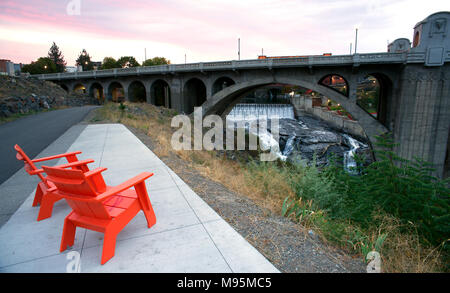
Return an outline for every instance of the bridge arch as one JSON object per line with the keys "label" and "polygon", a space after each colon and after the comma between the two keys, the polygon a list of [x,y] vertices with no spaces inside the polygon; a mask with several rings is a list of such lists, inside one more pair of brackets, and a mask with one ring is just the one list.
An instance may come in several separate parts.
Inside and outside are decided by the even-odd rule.
{"label": "bridge arch", "polygon": [[142,81],[136,80],[132,82],[131,82],[128,87],[128,100],[131,102],[145,102],[147,101],[146,94],[146,89],[145,85]]}
{"label": "bridge arch", "polygon": [[197,78],[191,78],[185,83],[184,88],[184,111],[189,114],[193,112],[194,108],[202,105],[207,99],[207,91],[205,83],[201,80]]}
{"label": "bridge arch", "polygon": [[77,93],[86,93],[86,87],[81,83],[76,83],[73,88],[73,91]]}
{"label": "bridge arch", "polygon": [[349,97],[349,84],[347,80],[341,75],[337,74],[327,74],[319,80],[319,84],[327,87],[347,97]]}
{"label": "bridge arch", "polygon": [[393,84],[390,78],[386,74],[375,72],[373,73],[368,73],[363,79],[358,82],[357,93],[357,105],[385,126],[389,128],[388,122],[389,120],[389,103],[392,102]]}
{"label": "bridge arch", "polygon": [[89,88],[89,95],[94,98],[98,100],[99,102],[103,102],[105,98],[103,86],[98,82],[95,82],[91,84]]}
{"label": "bridge arch", "polygon": [[232,78],[225,76],[223,76],[216,79],[212,86],[212,95],[213,95],[227,87],[228,87],[235,84],[236,83]]}
{"label": "bridge arch", "polygon": [[124,87],[119,81],[113,81],[111,82],[110,82],[107,88],[107,97],[109,101],[118,102],[124,101],[125,100],[125,96]]}
{"label": "bridge arch", "polygon": [[150,89],[151,103],[156,106],[163,106],[167,108],[171,108],[172,107],[171,96],[171,89],[169,83],[163,79],[156,79],[152,84]]}
{"label": "bridge arch", "polygon": [[286,84],[299,86],[310,89],[323,95],[341,104],[360,124],[364,130],[367,136],[372,143],[375,141],[375,135],[387,132],[387,128],[378,121],[374,119],[355,103],[342,94],[331,88],[313,81],[302,80],[288,77],[268,77],[240,83],[230,86],[215,94],[202,105],[203,115],[214,114],[222,115],[229,105],[235,102],[240,95],[257,88],[265,85],[276,84]]}

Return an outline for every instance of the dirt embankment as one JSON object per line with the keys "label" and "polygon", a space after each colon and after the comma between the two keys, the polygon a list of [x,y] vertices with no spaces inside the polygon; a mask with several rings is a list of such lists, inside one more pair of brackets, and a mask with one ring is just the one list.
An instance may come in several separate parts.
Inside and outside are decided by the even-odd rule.
{"label": "dirt embankment", "polygon": [[83,93],[73,93],[69,94],[59,86],[52,82],[40,80],[34,78],[18,77],[0,76],[0,118],[7,118],[16,114],[24,114],[41,111],[47,109],[57,108],[63,106],[80,106],[90,104],[99,104],[96,100]]}

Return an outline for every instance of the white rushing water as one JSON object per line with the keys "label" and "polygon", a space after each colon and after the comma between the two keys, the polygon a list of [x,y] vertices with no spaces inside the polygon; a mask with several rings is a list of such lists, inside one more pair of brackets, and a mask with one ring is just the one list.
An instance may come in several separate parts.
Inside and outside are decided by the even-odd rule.
{"label": "white rushing water", "polygon": [[271,133],[267,131],[263,132],[255,133],[254,134],[258,136],[260,144],[266,149],[270,149],[272,153],[276,155],[276,157],[277,157],[283,161],[284,161],[288,158],[280,151],[279,142],[275,140]]}
{"label": "white rushing water", "polygon": [[286,142],[285,147],[282,153],[282,155],[286,157],[290,155],[294,149],[294,144],[296,137],[295,135],[291,135]]}
{"label": "white rushing water", "polygon": [[353,174],[358,174],[358,172],[356,168],[357,167],[357,163],[355,159],[355,155],[357,150],[362,146],[367,146],[357,140],[346,134],[343,134],[343,136],[347,141],[350,146],[350,150],[344,153],[344,168],[348,173]]}
{"label": "white rushing water", "polygon": [[227,116],[227,120],[234,121],[245,121],[263,119],[270,119],[274,118],[283,119],[295,119],[293,106],[289,104],[236,104]]}
{"label": "white rushing water", "polygon": [[[233,122],[243,121],[268,120],[276,118],[277,119],[295,119],[294,110],[292,104],[236,104],[227,116],[226,119]],[[280,150],[279,143],[269,131],[260,131],[254,132],[254,130],[248,127],[248,124],[245,124],[245,128],[250,132],[259,137],[259,143],[267,149],[271,149],[271,152],[275,154],[278,158],[284,161],[288,158]]]}

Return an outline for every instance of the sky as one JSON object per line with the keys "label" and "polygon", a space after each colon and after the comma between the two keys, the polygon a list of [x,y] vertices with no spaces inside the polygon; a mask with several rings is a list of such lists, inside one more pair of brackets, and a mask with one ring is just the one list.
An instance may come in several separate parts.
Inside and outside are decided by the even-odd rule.
{"label": "sky", "polygon": [[350,53],[350,43],[355,43],[355,29],[358,28],[357,53],[386,52],[388,43],[398,38],[405,37],[411,40],[415,24],[434,12],[450,10],[450,1],[442,0],[297,0],[230,0],[224,1],[210,0],[52,0],[0,0],[0,59],[9,59],[16,63],[29,63],[46,54],[54,41],[63,53],[68,66],[73,66],[77,57],[85,48],[93,61],[102,61],[107,55],[116,59],[122,56],[133,56],[141,63],[145,57],[150,58],[157,56],[165,57],[173,63],[184,63],[186,58],[187,63],[238,59],[238,39],[240,39],[241,59],[256,59],[263,49],[266,56],[319,55],[325,53],[337,55]]}

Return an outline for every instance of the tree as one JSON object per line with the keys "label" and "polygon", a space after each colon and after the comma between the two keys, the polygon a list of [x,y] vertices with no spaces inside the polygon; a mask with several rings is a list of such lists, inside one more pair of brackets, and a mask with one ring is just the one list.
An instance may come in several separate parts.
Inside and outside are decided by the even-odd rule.
{"label": "tree", "polygon": [[154,66],[161,65],[170,64],[170,60],[169,60],[164,57],[153,57],[155,58],[148,59],[143,62],[142,66]]}
{"label": "tree", "polygon": [[76,61],[76,65],[79,66],[81,65],[83,70],[84,71],[93,70],[93,66],[90,55],[87,53],[85,49],[83,49]]}
{"label": "tree", "polygon": [[117,60],[117,62],[121,68],[125,68],[132,67],[140,66],[140,65],[134,57],[130,56],[123,56]]}
{"label": "tree", "polygon": [[33,62],[31,62],[31,64],[24,65],[21,70],[23,72],[27,72],[31,74],[57,73],[55,72],[57,72],[56,66],[52,59],[51,59],[47,57],[40,57],[37,61]]}
{"label": "tree", "polygon": [[53,41],[53,44],[50,49],[48,53],[48,58],[50,58],[54,63],[56,67],[56,71],[59,72],[64,72],[66,67],[66,62],[62,53],[59,49],[59,47]]}
{"label": "tree", "polygon": [[111,57],[105,57],[103,60],[102,64],[101,69],[106,69],[121,68],[121,67],[115,59]]}

